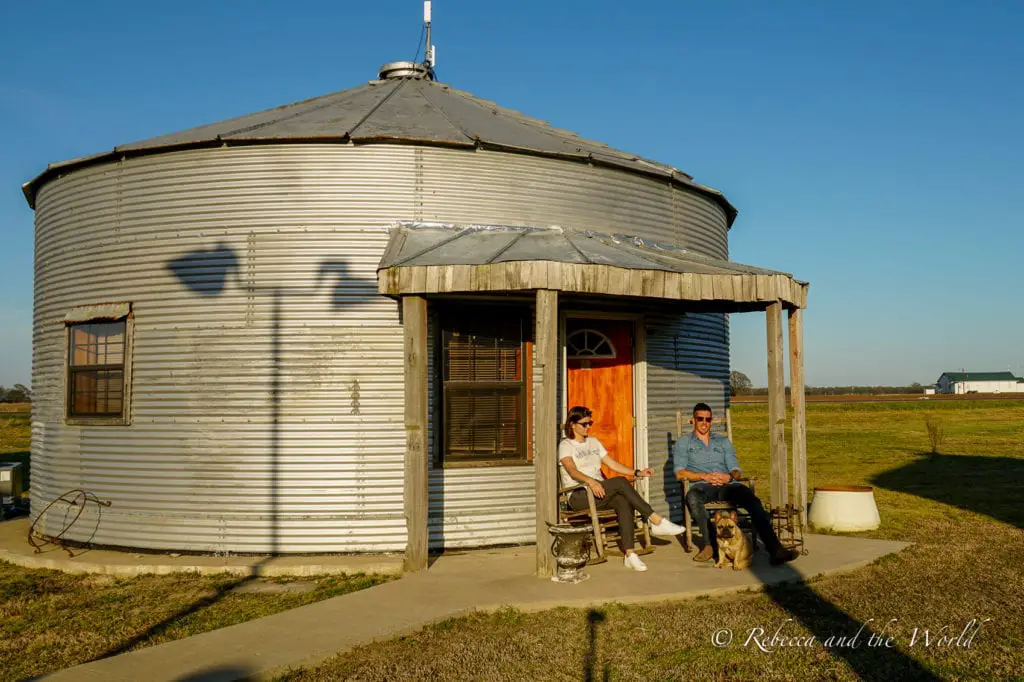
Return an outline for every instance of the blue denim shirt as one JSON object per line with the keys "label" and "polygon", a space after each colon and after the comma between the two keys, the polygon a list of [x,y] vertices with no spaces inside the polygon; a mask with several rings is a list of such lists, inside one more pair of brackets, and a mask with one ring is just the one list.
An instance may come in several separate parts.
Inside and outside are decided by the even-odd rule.
{"label": "blue denim shirt", "polygon": [[688,435],[678,439],[673,446],[673,465],[676,473],[684,469],[697,473],[710,473],[714,472],[729,473],[733,470],[740,470],[734,447],[727,437],[713,432],[709,434],[709,445],[707,446],[691,431]]}

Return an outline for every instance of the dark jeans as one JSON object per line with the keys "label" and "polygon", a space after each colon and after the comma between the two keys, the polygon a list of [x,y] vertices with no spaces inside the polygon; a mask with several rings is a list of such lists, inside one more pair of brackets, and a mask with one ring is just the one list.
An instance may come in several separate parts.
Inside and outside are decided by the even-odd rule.
{"label": "dark jeans", "polygon": [[[597,510],[615,509],[620,532],[619,544],[622,552],[635,547],[635,531],[634,510],[640,513],[645,522],[654,512],[650,506],[636,491],[626,478],[618,477],[601,481],[606,495],[602,498],[595,498]],[[586,489],[578,489],[569,496],[569,505],[577,512],[588,508]]]}
{"label": "dark jeans", "polygon": [[701,530],[706,543],[710,543],[715,557],[719,556],[716,532],[705,506],[709,502],[724,501],[747,511],[750,516],[755,530],[769,552],[774,553],[780,545],[779,541],[772,527],[770,519],[761,502],[748,486],[734,481],[721,486],[716,486],[704,481],[691,484],[685,500],[694,521]]}

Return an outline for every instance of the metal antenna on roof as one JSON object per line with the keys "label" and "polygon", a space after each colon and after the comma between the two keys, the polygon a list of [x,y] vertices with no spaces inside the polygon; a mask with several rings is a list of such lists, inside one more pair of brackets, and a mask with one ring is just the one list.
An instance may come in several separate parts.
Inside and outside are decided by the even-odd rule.
{"label": "metal antenna on roof", "polygon": [[424,21],[426,34],[425,55],[424,64],[431,73],[436,63],[436,48],[431,42],[431,0],[424,0]]}
{"label": "metal antenna on roof", "polygon": [[[431,0],[424,0],[424,20],[415,54],[412,61],[397,61],[387,63],[381,66],[378,72],[378,79],[383,80],[412,79],[424,79],[430,81],[435,80],[434,66],[436,62],[436,47],[431,44]],[[423,63],[418,62],[420,46],[423,45],[424,34],[426,38]]]}

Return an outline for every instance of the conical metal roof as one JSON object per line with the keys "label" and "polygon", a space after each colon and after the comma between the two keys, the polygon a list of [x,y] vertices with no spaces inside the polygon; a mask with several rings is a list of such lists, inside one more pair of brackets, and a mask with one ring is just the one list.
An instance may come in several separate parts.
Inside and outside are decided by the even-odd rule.
{"label": "conical metal roof", "polygon": [[575,160],[672,180],[709,196],[723,207],[731,223],[737,212],[719,191],[693,182],[692,177],[670,166],[641,158],[602,144],[443,84],[420,78],[394,78],[373,81],[358,87],[248,115],[116,147],[108,152],[55,164],[22,187],[32,207],[39,187],[52,177],[86,165],[129,156],[199,147],[243,144],[331,142],[363,144],[382,143],[414,143],[438,146],[488,149]]}

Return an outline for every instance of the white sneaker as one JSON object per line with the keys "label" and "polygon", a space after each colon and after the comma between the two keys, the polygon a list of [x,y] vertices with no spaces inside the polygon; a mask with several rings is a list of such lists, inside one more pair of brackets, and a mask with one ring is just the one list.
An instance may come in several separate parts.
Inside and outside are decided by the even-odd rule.
{"label": "white sneaker", "polygon": [[672,522],[666,518],[663,517],[661,522],[657,524],[652,524],[651,531],[654,535],[664,537],[673,537],[683,533],[685,529],[681,526]]}
{"label": "white sneaker", "polygon": [[624,565],[625,567],[633,570],[642,572],[647,570],[647,566],[642,561],[638,555],[634,552],[626,555],[624,558]]}

